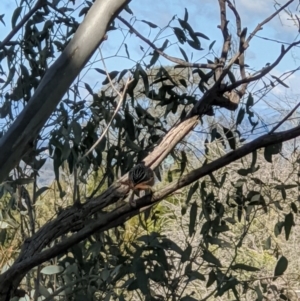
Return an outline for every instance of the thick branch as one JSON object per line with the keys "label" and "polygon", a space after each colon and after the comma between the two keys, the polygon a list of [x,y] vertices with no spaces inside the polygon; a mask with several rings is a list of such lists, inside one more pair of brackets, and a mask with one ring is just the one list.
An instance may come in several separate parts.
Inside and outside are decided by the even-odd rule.
{"label": "thick branch", "polygon": [[21,159],[23,151],[30,140],[37,135],[54,110],[61,99],[68,89],[71,84],[99,45],[105,35],[108,26],[116,16],[120,10],[130,0],[97,0],[90,9],[82,23],[77,30],[73,38],[60,56],[46,73],[30,101],[0,141],[0,182],[3,182],[9,173]]}
{"label": "thick branch", "polygon": [[[256,139],[214,161],[192,171],[178,180],[171,183],[166,187],[154,194],[152,199],[148,196],[140,198],[137,202],[137,207],[133,209],[129,204],[121,204],[113,211],[108,213],[104,213],[99,217],[91,222],[78,232],[65,240],[44,251],[40,252],[42,245],[33,252],[23,253],[22,259],[17,262],[7,271],[0,276],[0,288],[7,287],[11,283],[11,279],[18,279],[32,268],[50,259],[63,253],[71,247],[95,232],[102,231],[115,227],[123,223],[131,217],[147,209],[154,204],[160,201],[175,191],[186,186],[215,171],[249,154],[258,149],[295,138],[300,135],[300,125],[290,130],[276,133],[271,135],[267,134]],[[42,234],[49,237],[51,233],[60,232],[62,228],[66,227],[70,230],[70,220],[76,219],[79,213],[81,220],[90,215],[89,210],[99,210],[100,204],[105,204],[110,193],[106,192],[103,195],[83,205],[83,209],[78,212],[78,209],[73,207],[65,211],[63,218],[58,217],[56,221],[50,222],[43,227],[43,231],[39,231],[40,234],[27,241],[27,245],[33,245],[40,244]]]}

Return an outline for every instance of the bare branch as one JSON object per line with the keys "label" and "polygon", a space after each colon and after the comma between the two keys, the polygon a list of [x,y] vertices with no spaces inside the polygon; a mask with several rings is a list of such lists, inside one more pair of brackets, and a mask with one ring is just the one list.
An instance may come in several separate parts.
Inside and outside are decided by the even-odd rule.
{"label": "bare branch", "polygon": [[277,128],[278,129],[292,114],[293,114],[300,105],[300,101],[284,118],[275,126],[273,128],[269,133],[269,135],[273,134]]}
{"label": "bare branch", "polygon": [[158,48],[150,40],[146,38],[137,31],[130,23],[120,16],[116,17],[122,22],[134,33],[142,40],[152,48],[158,53],[165,58],[177,64],[181,65],[185,67],[190,67],[208,69],[215,69],[217,68],[219,64],[208,64],[194,63],[190,63],[175,57],[170,56],[166,54]]}
{"label": "bare branch", "polygon": [[250,34],[244,45],[244,49],[248,48],[249,43],[251,40],[259,30],[261,30],[263,25],[267,23],[271,20],[287,7],[293,2],[294,2],[294,0],[290,0],[284,5],[267,18],[257,25],[253,32]]}
{"label": "bare branch", "polygon": [[282,44],[281,52],[277,59],[271,64],[268,66],[262,69],[259,74],[239,80],[234,83],[230,85],[229,85],[222,90],[223,92],[228,91],[230,91],[236,88],[245,83],[249,83],[260,79],[265,75],[269,73],[273,68],[277,66],[282,59],[290,50],[292,48],[295,46],[300,44],[300,40],[298,41],[293,43],[288,46],[286,50]]}
{"label": "bare branch", "polygon": [[227,3],[229,8],[231,9],[234,14],[236,19],[237,35],[238,36],[240,36],[241,30],[241,19],[239,14],[235,7],[231,2],[230,0],[226,0]]}
{"label": "bare branch", "polygon": [[54,233],[61,235],[72,230],[74,220],[84,220],[100,210],[109,203],[108,200],[114,197],[121,197],[114,192],[118,191],[117,186],[110,188],[100,196],[82,205],[81,211],[74,207],[72,207],[66,210],[54,220],[49,222],[32,237],[26,241],[18,259],[10,269],[0,275],[0,287],[5,287],[9,285],[12,279],[16,282],[20,280],[27,271],[36,266],[52,258],[61,254],[74,245],[78,243],[95,232],[102,231],[118,226],[133,216],[144,211],[153,205],[177,190],[191,184],[203,177],[245,156],[258,149],[289,140],[300,136],[300,125],[290,130],[271,134],[273,135],[266,134],[210,163],[196,169],[165,187],[161,190],[155,193],[152,198],[148,195],[137,200],[137,208],[132,208],[128,203],[119,205],[116,209],[111,212],[106,212],[96,219],[94,219],[78,232],[50,248],[41,251],[53,238]]}

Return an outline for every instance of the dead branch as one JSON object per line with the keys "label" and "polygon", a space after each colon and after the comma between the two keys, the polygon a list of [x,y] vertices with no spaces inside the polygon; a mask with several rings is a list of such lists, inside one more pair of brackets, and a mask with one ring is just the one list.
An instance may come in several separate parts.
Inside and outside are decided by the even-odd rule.
{"label": "dead branch", "polygon": [[260,79],[267,74],[279,64],[282,59],[290,50],[292,48],[300,44],[300,39],[299,41],[292,43],[285,49],[283,45],[282,44],[281,51],[281,52],[277,59],[271,64],[268,66],[263,68],[257,75],[244,78],[244,79],[239,80],[234,83],[230,85],[221,90],[224,92],[226,91],[230,91],[242,85],[243,84],[252,82]]}
{"label": "dead branch", "polygon": [[249,44],[251,40],[256,34],[258,31],[262,29],[262,26],[269,22],[271,20],[287,7],[293,2],[294,2],[294,0],[290,0],[284,5],[267,18],[257,25],[253,32],[251,33],[245,43],[244,47],[245,49],[248,48]]}
{"label": "dead branch", "polygon": [[241,19],[239,14],[235,7],[231,2],[230,0],[226,0],[227,3],[229,8],[231,9],[234,14],[236,19],[237,35],[238,36],[240,36],[241,30]]}

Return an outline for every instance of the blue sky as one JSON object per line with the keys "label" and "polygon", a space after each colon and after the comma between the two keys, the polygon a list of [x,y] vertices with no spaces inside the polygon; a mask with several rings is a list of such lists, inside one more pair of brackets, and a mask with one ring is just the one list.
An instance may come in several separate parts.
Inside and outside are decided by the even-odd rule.
{"label": "blue sky", "polygon": [[[219,56],[222,44],[222,36],[220,30],[216,27],[220,24],[218,1],[196,0],[133,0],[129,5],[134,14],[135,22],[135,28],[148,39],[152,40],[160,29],[152,29],[140,20],[150,21],[162,28],[166,26],[175,14],[183,19],[185,6],[189,11],[189,22],[195,31],[199,31],[210,37],[210,41],[201,39],[202,47],[206,49],[212,41],[216,40],[214,50]],[[299,100],[300,94],[299,90],[300,76],[297,72],[285,82],[291,87],[287,89],[279,85],[260,104],[259,110],[268,121],[281,108],[291,109]],[[236,5],[242,19],[242,27],[248,27],[248,34],[253,31],[257,24],[274,12],[274,0],[235,0]],[[124,69],[133,67],[135,63],[127,58],[124,46],[119,49],[122,38],[119,30],[108,32],[108,40],[103,43],[101,47],[109,71],[116,70],[120,71]],[[266,63],[271,62],[280,54],[281,44],[254,37],[246,54],[246,63],[256,70],[261,69]],[[289,43],[299,39],[298,29],[292,21],[287,13],[283,12],[280,17],[276,17],[263,28],[257,35],[284,42]],[[0,15],[5,14],[4,19],[6,26],[0,23],[0,40],[4,39],[11,30],[11,16],[20,1],[0,0]],[[300,65],[299,47],[290,52],[271,74],[277,76]],[[143,55],[140,46],[147,50],[148,46],[134,35],[126,37],[126,41],[132,60],[139,60]],[[86,68],[81,73],[84,82],[88,82],[95,92],[101,89],[101,83],[105,77],[92,69],[85,74]],[[193,62],[207,54],[206,50],[202,51],[195,51],[185,45],[180,45],[186,52],[189,58],[193,55]],[[161,46],[166,37],[172,42],[178,42],[170,28],[162,34],[162,38],[155,42],[156,46]],[[230,10],[228,10],[228,18],[230,22],[228,27],[233,36],[233,44],[237,43],[235,32],[235,20]],[[177,43],[165,49],[167,54],[183,59]],[[92,68],[103,68],[98,50],[92,58],[98,62]],[[75,0],[75,5],[77,9],[76,16],[82,8],[83,0]],[[122,16],[129,21],[133,21],[132,16],[126,12],[122,12]],[[289,7],[292,14],[296,12],[297,1]],[[160,63],[168,65],[174,64],[160,57]],[[90,98],[84,86],[81,91],[83,95]],[[259,84],[250,89],[256,90],[263,85]],[[172,26],[180,27],[177,21],[173,21]],[[151,57],[147,57],[144,62],[149,63]],[[277,0],[282,4],[286,1]],[[116,52],[121,57],[115,56]],[[121,27],[126,29],[122,23]]]}
{"label": "blue sky", "polygon": [[[135,28],[146,37],[151,40],[160,29],[150,29],[148,25],[139,20],[146,20],[156,24],[161,27],[165,27],[174,15],[183,18],[185,6],[189,13],[189,22],[195,31],[199,31],[210,37],[210,42],[201,38],[202,46],[205,50],[212,41],[217,40],[214,49],[216,53],[220,53],[222,39],[221,32],[216,26],[220,23],[218,1],[196,0],[185,1],[181,0],[133,0],[130,5],[136,19]],[[248,34],[255,28],[257,24],[274,12],[274,0],[235,0],[236,5],[242,20],[242,27],[248,27]],[[274,60],[280,53],[281,44],[254,37],[246,54],[246,62],[255,70],[261,69],[265,64]],[[299,38],[297,28],[287,13],[283,12],[280,17],[276,17],[270,22],[264,26],[263,30],[258,33],[259,36],[289,43]],[[108,35],[108,40],[103,43],[102,50],[109,70],[121,70],[125,68],[131,68],[135,63],[127,58],[124,46],[117,53],[123,57],[116,58],[115,54],[120,46],[121,35],[119,31],[111,31]],[[285,82],[291,87],[290,90],[278,85],[269,96],[275,95],[274,102],[283,103],[275,98],[285,96],[293,104],[298,101],[299,93],[298,84],[300,79],[299,74],[295,74]],[[5,14],[4,20],[7,26],[0,25],[0,41],[11,31],[11,16],[19,1],[3,0],[0,3],[0,14]],[[277,76],[299,65],[299,47],[287,55],[271,74]],[[147,45],[133,34],[126,39],[131,58],[137,60],[143,55],[140,46],[147,50]],[[84,81],[89,83],[94,89],[100,89],[104,77],[91,69],[85,76]],[[196,51],[188,47],[180,45],[186,52],[189,58],[193,55],[193,61],[205,55],[206,51]],[[234,44],[238,43],[235,37],[235,21],[232,13],[228,9],[229,30],[233,35]],[[165,50],[167,54],[183,58],[176,44]],[[161,35],[176,43],[176,38],[171,36],[172,31],[170,28]],[[93,67],[103,68],[98,51],[93,58],[98,61]],[[76,0],[75,4],[78,14],[82,7],[84,1]],[[296,11],[297,1],[288,8],[293,15]],[[126,12],[122,12],[122,16],[130,21],[132,16]],[[163,58],[159,58],[162,64],[172,64]],[[164,38],[156,42],[157,47],[163,44]],[[173,21],[172,26],[179,26],[178,21]],[[149,63],[150,56],[144,60]],[[58,7],[64,5],[62,0]],[[286,3],[280,0],[276,3]],[[121,24],[122,28],[126,27]]]}
{"label": "blue sky", "polygon": [[[143,19],[154,23],[159,26],[164,27],[174,15],[183,18],[184,12],[184,8],[187,7],[189,14],[189,22],[195,30],[202,32],[211,38],[211,41],[202,40],[204,45],[209,45],[212,40],[217,40],[214,50],[220,50],[221,33],[217,26],[219,23],[219,14],[218,1],[194,0],[185,1],[183,0],[146,0],[140,1],[134,0],[130,3],[130,7],[139,20]],[[248,28],[248,33],[252,31],[259,22],[274,12],[274,0],[236,0],[236,5],[243,21],[242,26]],[[258,68],[275,59],[280,52],[281,45],[268,41],[257,38],[253,38],[250,49],[246,53],[246,58],[249,65]],[[259,32],[259,36],[275,39],[284,42],[290,42],[297,38],[297,29],[286,13],[282,13],[280,18],[277,17],[265,26],[263,30]],[[6,24],[5,28],[1,23],[0,41],[11,31],[11,15],[19,1],[1,0],[0,7],[1,14],[5,14],[4,19]],[[103,44],[103,50],[109,52],[119,46],[119,42],[114,40],[115,33],[110,31],[108,40]],[[276,71],[280,73],[292,68],[296,65],[290,54]],[[136,51],[137,56],[142,55],[138,45],[146,46],[147,45],[134,36],[130,40],[135,44],[131,48]],[[136,22],[137,30],[147,37],[150,31],[148,26],[140,22]],[[230,32],[235,33],[235,26],[232,14],[228,9],[228,16],[230,20],[229,27]],[[111,69],[120,67],[120,65],[114,58],[106,62]],[[178,48],[172,47],[173,49],[166,51],[171,55],[178,54]],[[76,6],[80,12],[80,5],[85,2],[81,0],[75,0]],[[288,8],[294,13],[298,0]],[[122,15],[129,20],[131,15],[123,11]],[[185,47],[186,53],[191,53],[191,49]],[[178,26],[178,22],[173,22],[172,26]],[[122,60],[122,65],[126,65],[126,60]],[[151,34],[158,31],[153,28]],[[285,3],[285,1],[280,0],[279,3]],[[128,62],[128,66],[133,65]],[[161,59],[162,63],[166,60]],[[294,55],[297,55],[294,50]]]}

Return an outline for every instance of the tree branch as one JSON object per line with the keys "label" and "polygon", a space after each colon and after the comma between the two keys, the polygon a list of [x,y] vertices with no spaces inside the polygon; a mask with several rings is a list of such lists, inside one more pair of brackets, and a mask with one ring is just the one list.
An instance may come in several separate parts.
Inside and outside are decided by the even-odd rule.
{"label": "tree branch", "polygon": [[45,0],[38,0],[36,4],[34,6],[23,18],[12,30],[7,36],[0,44],[0,49],[3,49],[6,45],[11,39],[24,25],[31,17],[32,15],[44,5],[45,5]]}
{"label": "tree branch", "polygon": [[260,79],[265,75],[269,73],[273,68],[277,66],[285,55],[289,52],[291,48],[300,44],[300,40],[298,41],[293,43],[288,46],[286,50],[282,44],[282,46],[280,55],[278,57],[273,63],[266,67],[261,70],[257,75],[249,77],[239,80],[232,84],[228,86],[221,90],[223,92],[230,91],[242,85],[243,84],[252,82]]}
{"label": "tree branch", "polygon": [[271,20],[287,7],[293,2],[294,2],[294,0],[290,0],[284,5],[267,18],[257,25],[253,32],[251,33],[245,43],[244,47],[245,49],[248,48],[249,43],[251,40],[259,30],[261,30],[263,25],[267,23]]}
{"label": "tree branch", "polygon": [[128,203],[119,205],[116,209],[111,212],[103,212],[100,217],[91,220],[83,229],[64,240],[54,246],[43,251],[41,250],[53,239],[52,234],[59,232],[60,234],[69,232],[72,228],[74,221],[78,219],[84,220],[100,210],[104,206],[108,205],[108,200],[112,191],[110,188],[100,196],[89,202],[83,204],[82,209],[72,207],[64,211],[56,220],[49,222],[42,228],[31,238],[25,242],[24,246],[18,259],[10,269],[0,275],[0,288],[4,288],[10,285],[12,279],[16,284],[32,268],[50,259],[63,253],[68,249],[94,233],[99,231],[103,231],[118,226],[133,216],[144,211],[177,190],[191,184],[203,177],[245,156],[260,148],[286,141],[300,136],[300,125],[290,130],[276,133],[271,135],[267,134],[256,139],[214,161],[194,170],[155,193],[152,198],[148,195],[137,200],[136,208],[132,208]]}
{"label": "tree branch", "polygon": [[33,96],[21,113],[16,119],[13,124],[0,140],[0,146],[1,150],[0,157],[0,182],[3,182],[9,173],[21,159],[24,149],[30,140],[37,135],[54,110],[73,81],[104,38],[107,28],[113,19],[117,16],[119,12],[130,0],[96,0],[85,17],[82,23],[78,28],[73,38],[69,43],[61,55],[45,74]]}
{"label": "tree branch", "polygon": [[208,69],[215,69],[217,68],[219,64],[208,64],[194,63],[190,63],[175,57],[170,56],[166,54],[158,48],[150,40],[146,38],[137,31],[130,23],[120,16],[116,17],[122,22],[134,33],[142,40],[158,53],[162,56],[170,61],[183,66],[186,67],[190,67]]}

